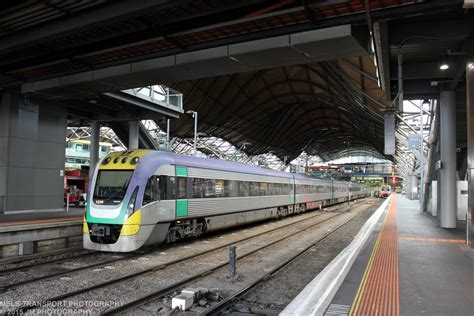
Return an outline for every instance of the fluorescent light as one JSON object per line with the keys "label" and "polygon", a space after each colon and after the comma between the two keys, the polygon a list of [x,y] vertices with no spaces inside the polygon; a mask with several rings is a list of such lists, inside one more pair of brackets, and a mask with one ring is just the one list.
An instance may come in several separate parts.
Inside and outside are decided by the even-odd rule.
{"label": "fluorescent light", "polygon": [[449,65],[446,63],[444,63],[440,65],[440,70],[445,70],[449,69]]}

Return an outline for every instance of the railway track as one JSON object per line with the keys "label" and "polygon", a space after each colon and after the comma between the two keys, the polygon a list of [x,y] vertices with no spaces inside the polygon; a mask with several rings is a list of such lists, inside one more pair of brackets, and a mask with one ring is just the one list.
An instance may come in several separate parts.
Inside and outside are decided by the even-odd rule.
{"label": "railway track", "polygon": [[[89,292],[96,290],[103,291],[109,286],[123,282],[132,280],[147,274],[151,275],[155,272],[166,269],[170,269],[179,264],[183,264],[199,257],[207,255],[213,252],[222,251],[226,253],[228,245],[234,245],[273,233],[282,231],[286,229],[297,229],[294,233],[267,244],[240,257],[239,260],[249,256],[263,249],[270,247],[275,244],[292,236],[299,234],[324,223],[333,218],[341,214],[338,209],[345,206],[338,205],[330,208],[338,210],[336,214],[325,219],[308,225],[308,221],[311,221],[318,217],[325,214],[330,215],[330,213],[323,213],[319,212],[311,216],[307,213],[302,214],[304,218],[261,232],[214,247],[202,252],[197,253],[159,264],[152,267],[103,282],[80,288],[47,298],[43,296],[32,305],[22,306],[6,312],[9,314],[15,314],[24,313],[30,310],[43,307],[46,303],[61,301],[75,301],[70,299],[85,294],[94,294]],[[166,292],[190,282],[194,279],[202,277],[228,264],[224,262],[210,269],[210,270],[195,276],[191,279],[187,279],[161,290],[160,293],[153,293],[142,299],[145,303],[135,302],[126,303],[123,308],[138,306],[146,303],[146,300],[155,298]],[[110,310],[107,314],[120,312],[120,310]],[[93,264],[93,266],[104,265],[107,263]],[[39,279],[42,280],[52,276],[47,276]],[[79,269],[83,270],[91,266]],[[75,271],[67,271],[68,274]],[[116,261],[125,260],[125,259],[114,260]],[[15,284],[10,287],[15,287]],[[31,280],[29,283],[35,280]]]}
{"label": "railway track", "polygon": [[[214,266],[203,272],[196,274],[169,286],[124,304],[118,307],[102,313],[104,315],[113,315],[128,312],[148,303],[155,301],[167,296],[171,293],[192,282],[196,281],[205,276],[207,276],[217,270],[227,266],[229,262],[226,261]],[[280,238],[242,255],[237,258],[238,261],[256,254],[263,250],[276,245],[279,243],[297,235],[304,234],[308,231],[329,221],[341,215],[341,213],[336,213],[335,215],[318,222],[312,224],[305,228]],[[274,272],[273,270],[266,274],[238,293],[224,300],[222,305],[218,304],[219,306],[225,306],[225,303],[242,293],[242,294],[254,287],[260,282],[267,278]],[[279,266],[278,271],[314,246],[314,243],[303,251],[283,264]],[[315,243],[318,243],[334,233],[348,222],[347,221],[336,229],[327,234]],[[215,309],[210,309],[209,312],[211,312]]]}
{"label": "railway track", "polygon": [[[48,260],[41,260],[42,256],[41,257],[23,260],[20,260],[16,262],[3,264],[3,267],[0,268],[0,276],[7,274],[13,273],[29,268],[47,264],[56,263],[73,259],[79,258],[86,255],[89,255],[97,252],[85,250],[81,247],[73,250],[67,251],[62,251],[62,252],[44,256],[43,257],[53,257],[60,256],[67,253],[72,252],[78,252],[78,254],[65,257],[57,258],[53,258]],[[36,260],[40,260],[39,262]]]}
{"label": "railway track", "polygon": [[[226,298],[210,307],[204,311],[189,311],[201,315],[217,315],[228,308],[229,304],[253,291],[258,285],[274,276],[300,258],[308,253],[314,247],[325,240],[329,237],[337,232],[356,217],[356,213],[354,215],[335,228],[328,232],[311,244],[280,264],[264,274],[252,282]],[[228,266],[228,260],[205,271],[189,277],[181,281],[129,302],[115,308],[102,313],[104,315],[111,315],[128,314],[140,307],[147,304],[163,300],[170,297],[185,286],[190,286],[201,278],[206,277],[220,269]],[[238,257],[237,260],[241,260],[256,254],[262,250],[272,247],[287,239],[304,233],[341,215],[341,212],[322,221],[313,224],[300,231],[281,238],[261,247]],[[166,315],[172,314],[173,310],[170,310]]]}
{"label": "railway track", "polygon": [[[88,269],[97,268],[124,260],[133,260],[147,254],[152,254],[156,251],[152,251],[147,253],[131,254],[121,254],[119,258],[115,258],[108,260],[98,262],[75,268],[68,269],[64,271],[59,271],[18,281],[14,281],[9,283],[0,283],[0,291],[4,292],[17,287],[56,277],[61,277],[76,272],[83,271]],[[33,263],[27,266],[9,269],[10,270],[0,272],[0,277],[4,275],[21,271],[24,273],[24,270],[28,268],[44,265],[51,263],[65,262],[75,258],[68,258],[66,259],[59,259],[50,261],[36,265]],[[243,240],[258,236],[265,233],[269,233],[274,231],[280,229],[294,225],[320,215],[322,213],[318,213],[308,218],[304,218],[259,234],[253,235]],[[144,273],[155,270],[154,268],[143,271]],[[336,209],[341,206],[338,205],[332,208]],[[97,254],[97,252],[91,252],[87,254]],[[213,251],[219,249],[221,247],[210,250]],[[143,272],[140,273],[136,275],[139,275]],[[229,245],[225,245],[224,247]]]}
{"label": "railway track", "polygon": [[0,266],[5,267],[9,265],[20,264],[24,262],[28,262],[36,260],[40,260],[43,258],[59,256],[60,255],[71,252],[77,252],[84,251],[83,246],[79,247],[75,247],[58,250],[56,250],[45,252],[36,253],[27,255],[17,256],[0,259]]}
{"label": "railway track", "polygon": [[[296,221],[256,234],[243,238],[209,249],[206,251],[187,256],[171,261],[137,272],[117,278],[72,291],[42,300],[33,305],[21,306],[13,310],[8,311],[7,314],[13,314],[24,313],[29,310],[39,308],[47,303],[66,300],[69,298],[98,289],[99,289],[125,281],[127,281],[146,274],[151,273],[168,268],[204,255],[221,250],[226,250],[229,245],[237,244],[287,228],[292,228],[293,226],[298,229],[298,225],[327,213],[318,213],[309,217]],[[331,218],[335,217],[340,213],[337,213],[328,219],[318,222],[317,226]],[[315,226],[314,224],[309,227]]]}
{"label": "railway track", "polygon": [[206,310],[199,314],[206,315],[218,315],[222,312],[226,310],[232,304],[234,300],[238,300],[251,292],[257,288],[257,286],[273,277],[285,268],[292,264],[296,261],[301,257],[305,255],[314,247],[337,232],[353,219],[354,217],[349,220],[345,222],[332,231],[328,233],[314,243],[308,246],[303,250],[274,268],[273,269],[254,281],[249,285],[243,288],[237,292],[219,302]]}
{"label": "railway track", "polygon": [[[131,259],[142,256],[144,254],[135,255],[123,254],[119,254],[120,257],[111,259],[105,260],[84,266],[64,270],[30,278],[27,278],[23,280],[0,284],[0,291],[3,292],[13,288],[47,279],[55,277],[63,276],[71,273],[98,267],[124,260]],[[24,270],[28,268],[40,266],[52,263],[55,264],[59,263],[55,261],[37,265],[33,264],[28,267],[21,267],[13,269],[10,273],[15,272],[24,272]],[[61,260],[57,260],[60,262],[66,262],[78,257],[74,257]],[[97,255],[97,252],[91,252],[83,255]],[[6,273],[1,272],[0,276],[4,276]],[[31,271],[34,272],[26,275],[32,275],[36,271]],[[50,268],[55,268],[54,266]]]}

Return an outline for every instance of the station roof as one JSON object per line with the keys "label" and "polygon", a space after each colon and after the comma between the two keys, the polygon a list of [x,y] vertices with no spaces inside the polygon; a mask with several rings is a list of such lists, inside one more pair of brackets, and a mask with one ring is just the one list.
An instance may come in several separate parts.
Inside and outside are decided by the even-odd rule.
{"label": "station roof", "polygon": [[[383,150],[383,118],[379,110],[385,104],[383,92],[378,88],[375,76],[375,67],[370,56],[364,56],[344,60],[276,68],[177,83],[175,88],[184,93],[187,99],[187,109],[198,111],[199,131],[209,136],[218,136],[228,140],[239,148],[245,141],[252,144],[245,147],[248,154],[257,155],[271,150],[281,158],[287,156],[289,162],[304,151],[311,155],[317,155],[326,160],[332,160],[351,153],[368,152],[380,157]],[[172,123],[172,134],[183,137],[193,136],[194,120],[189,116]],[[359,73],[360,68],[365,75]]]}
{"label": "station roof", "polygon": [[[460,68],[464,61],[457,53],[463,49],[466,34],[472,31],[472,13],[462,9],[462,0],[374,0],[278,1],[258,0],[236,1],[204,0],[160,1],[47,1],[31,0],[22,2],[7,0],[0,3],[0,88],[11,90],[34,86],[31,91],[42,93],[46,86],[56,85],[53,92],[77,116],[87,116],[84,111],[96,115],[103,112],[112,113],[118,107],[125,112],[133,110],[103,94],[136,87],[138,80],[123,81],[123,71],[145,61],[158,62],[163,58],[189,57],[191,53],[270,38],[349,24],[358,33],[369,35],[368,21],[375,22],[373,31],[378,61],[368,46],[367,52],[356,57],[329,56],[303,63],[297,62],[283,66],[248,67],[238,71],[201,76],[205,67],[182,65],[163,76],[163,69],[147,74],[148,83],[164,83],[183,93],[185,110],[199,110],[199,132],[225,139],[238,147],[245,142],[253,143],[245,149],[253,155],[271,151],[281,158],[288,157],[288,161],[305,151],[329,161],[348,154],[371,154],[383,158],[383,110],[390,107],[398,89],[396,73],[398,46],[403,42],[406,84],[405,98],[434,98],[449,80],[455,87],[463,78]],[[183,114],[180,119],[173,122],[172,133],[181,137],[193,137],[193,119]],[[448,72],[441,73],[433,66],[447,50],[458,65]],[[187,74],[166,79],[168,75],[184,69]],[[433,77],[439,85],[432,85]]]}

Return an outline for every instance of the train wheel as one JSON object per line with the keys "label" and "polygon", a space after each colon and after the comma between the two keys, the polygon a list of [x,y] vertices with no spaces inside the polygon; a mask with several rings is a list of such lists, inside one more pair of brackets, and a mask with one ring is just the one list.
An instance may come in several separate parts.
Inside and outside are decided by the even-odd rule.
{"label": "train wheel", "polygon": [[178,235],[175,229],[171,228],[170,228],[167,235],[166,239],[168,243],[173,243],[177,241],[178,239]]}

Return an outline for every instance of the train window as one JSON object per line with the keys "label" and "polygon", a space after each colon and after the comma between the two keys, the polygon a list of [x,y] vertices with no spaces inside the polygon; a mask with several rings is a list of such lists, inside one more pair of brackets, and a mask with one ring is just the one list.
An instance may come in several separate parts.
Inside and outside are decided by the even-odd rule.
{"label": "train window", "polygon": [[277,188],[277,184],[275,183],[268,183],[268,190],[267,194],[270,195],[277,195],[278,193]]}
{"label": "train window", "polygon": [[93,195],[94,203],[102,205],[115,205],[120,204],[127,190],[129,182],[131,178],[133,171],[101,170],[98,175]]}
{"label": "train window", "polygon": [[[188,178],[190,191],[189,194],[189,198],[197,199],[202,198],[213,198],[234,197],[257,196],[288,195],[291,191],[293,186],[289,184],[275,183],[242,181],[218,179]],[[180,178],[168,177],[171,179],[168,181],[173,187],[178,186],[174,193],[175,197],[168,197],[168,199],[173,198],[180,198],[177,196],[186,196],[181,192],[185,187],[185,183],[179,183]],[[312,191],[311,186],[307,186],[307,192]],[[179,181],[176,185],[174,181]],[[315,186],[313,190],[317,190]]]}
{"label": "train window", "polygon": [[168,200],[172,200],[176,198],[176,177],[172,176],[168,176],[170,177],[166,177],[166,199]]}
{"label": "train window", "polygon": [[287,192],[286,184],[280,183],[278,185],[279,191],[279,195],[285,195],[289,194]]}
{"label": "train window", "polygon": [[224,180],[215,180],[215,190],[214,192],[216,197],[220,198],[221,197],[226,197],[229,195],[227,194],[226,181]]}
{"label": "train window", "polygon": [[177,177],[176,193],[175,198],[178,199],[186,199],[187,197],[187,178],[185,177]]}
{"label": "train window", "polygon": [[259,186],[257,182],[249,182],[249,189],[250,191],[249,195],[252,196],[258,196],[259,194]]}
{"label": "train window", "polygon": [[205,179],[197,178],[193,178],[192,181],[192,198],[204,198],[205,186]]}
{"label": "train window", "polygon": [[226,186],[227,196],[230,197],[235,197],[239,196],[238,187],[238,181],[230,180],[226,180],[227,185]]}
{"label": "train window", "polygon": [[243,181],[239,181],[238,183],[239,193],[238,191],[238,196],[245,197],[250,195],[250,182]]}
{"label": "train window", "polygon": [[275,193],[273,194],[277,195],[281,195],[285,194],[283,192],[283,184],[279,183],[275,183],[274,185],[275,189],[274,191]]}
{"label": "train window", "polygon": [[143,201],[143,205],[146,205],[154,201],[158,201],[160,198],[160,178],[157,176],[152,176],[147,182],[147,183],[144,194]]}
{"label": "train window", "polygon": [[204,197],[208,198],[212,198],[216,197],[215,194],[215,180],[211,179],[203,179],[205,184],[204,187]]}

